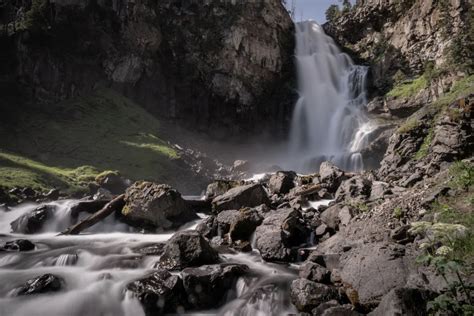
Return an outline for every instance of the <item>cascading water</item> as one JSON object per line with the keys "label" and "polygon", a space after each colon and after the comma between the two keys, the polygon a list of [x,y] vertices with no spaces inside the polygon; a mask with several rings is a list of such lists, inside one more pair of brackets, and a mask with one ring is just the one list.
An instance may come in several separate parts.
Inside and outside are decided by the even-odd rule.
{"label": "cascading water", "polygon": [[362,110],[366,104],[366,87],[367,67],[355,65],[347,54],[341,52],[331,38],[325,34],[321,26],[313,21],[306,21],[296,24],[296,54],[300,97],[294,109],[290,135],[290,157],[287,168],[301,172],[314,171],[324,160],[330,160],[342,168],[355,171],[363,169],[362,157],[360,151],[367,143],[367,137],[375,129]]}

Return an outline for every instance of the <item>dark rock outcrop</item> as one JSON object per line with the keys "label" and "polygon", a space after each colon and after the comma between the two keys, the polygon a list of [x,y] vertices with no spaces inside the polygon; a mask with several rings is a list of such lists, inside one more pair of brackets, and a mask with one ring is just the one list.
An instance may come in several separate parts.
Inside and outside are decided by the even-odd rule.
{"label": "dark rock outcrop", "polygon": [[61,278],[51,274],[46,274],[41,276],[31,279],[27,281],[21,286],[14,291],[16,295],[20,296],[25,295],[29,295],[47,293],[60,291],[65,281]]}
{"label": "dark rock outcrop", "polygon": [[126,190],[125,201],[126,203],[122,210],[122,220],[130,224],[141,228],[145,227],[169,229],[178,227],[194,219],[198,218],[196,214],[192,211],[188,204],[182,198],[180,193],[166,185],[160,185],[150,182],[136,182]]}
{"label": "dark rock outcrop", "polygon": [[198,266],[206,264],[213,264],[218,262],[218,254],[200,234],[196,231],[185,231],[176,233],[166,244],[163,255],[160,257],[159,264],[160,267],[172,270],[182,269],[188,267]]}
{"label": "dark rock outcrop", "polygon": [[[2,90],[10,95],[15,93],[42,102],[56,101],[89,94],[93,90],[103,86],[114,88],[143,105],[152,113],[161,117],[183,121],[188,125],[212,132],[213,136],[218,137],[263,129],[262,125],[280,131],[289,118],[294,99],[291,85],[293,74],[294,27],[290,17],[280,0],[257,2],[211,1],[203,3],[192,1],[169,0],[154,2],[121,0],[112,2],[102,1],[70,1],[60,0],[46,3],[38,12],[43,18],[30,23],[24,21],[25,13],[32,11],[31,1],[22,3],[21,14],[13,14],[10,20],[0,19],[1,28],[7,30],[6,23],[26,25],[12,33],[1,32],[2,56],[11,61],[11,66],[2,68]],[[275,110],[275,104],[281,105]]]}
{"label": "dark rock outcrop", "polygon": [[2,245],[0,245],[0,251],[27,251],[34,250],[35,246],[31,241],[24,239],[17,239],[19,240],[15,240],[6,242]]}
{"label": "dark rock outcrop", "polygon": [[47,220],[53,217],[53,213],[56,208],[52,205],[43,205],[28,213],[23,215],[14,221],[10,224],[13,232],[18,233],[29,234],[33,234],[38,232],[42,229],[44,225]]}
{"label": "dark rock outcrop", "polygon": [[329,286],[311,281],[306,279],[299,278],[293,281],[291,285],[291,293],[290,293],[292,302],[300,312],[311,312],[311,310],[317,307],[321,304],[331,300],[337,298],[337,291],[333,288]]}
{"label": "dark rock outcrop", "polygon": [[275,194],[285,194],[289,193],[291,189],[295,187],[295,183],[296,173],[291,171],[279,171],[277,172],[271,176],[268,184],[270,191]]}

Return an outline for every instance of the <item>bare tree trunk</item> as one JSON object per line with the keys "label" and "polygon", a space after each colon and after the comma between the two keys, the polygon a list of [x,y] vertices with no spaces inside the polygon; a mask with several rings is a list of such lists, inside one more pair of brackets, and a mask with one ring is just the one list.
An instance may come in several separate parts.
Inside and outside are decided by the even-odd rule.
{"label": "bare tree trunk", "polygon": [[58,235],[73,235],[78,234],[82,231],[94,225],[108,216],[114,212],[122,209],[125,204],[124,198],[124,194],[118,196],[108,203],[100,210],[85,219],[63,231]]}

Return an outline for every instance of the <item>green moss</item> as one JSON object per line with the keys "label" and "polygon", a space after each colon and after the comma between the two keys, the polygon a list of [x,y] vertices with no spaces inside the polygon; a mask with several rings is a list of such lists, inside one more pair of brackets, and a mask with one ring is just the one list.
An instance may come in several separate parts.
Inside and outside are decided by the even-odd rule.
{"label": "green moss", "polygon": [[419,120],[413,117],[411,117],[407,119],[405,123],[400,126],[397,131],[401,134],[407,133],[418,127],[420,124]]}
{"label": "green moss", "polygon": [[424,139],[422,144],[419,149],[416,153],[414,157],[415,160],[419,160],[425,157],[426,157],[429,152],[429,149],[431,145],[433,138],[434,134],[434,130],[435,129],[431,128],[428,133]]}
{"label": "green moss", "polygon": [[416,79],[411,81],[405,81],[401,83],[396,85],[392,90],[387,93],[387,96],[397,98],[401,97],[404,98],[408,98],[413,96],[428,86],[428,82],[425,76],[421,76]]}
{"label": "green moss", "polygon": [[404,213],[403,209],[399,207],[396,207],[393,211],[393,217],[397,219],[401,219],[403,217]]}
{"label": "green moss", "polygon": [[179,176],[188,174],[187,168],[178,162],[179,154],[158,136],[163,132],[160,128],[161,122],[141,107],[128,99],[110,90],[101,90],[94,95],[52,105],[30,108],[17,113],[14,122],[0,119],[0,184],[9,187],[20,185],[46,189],[52,186],[74,189],[84,186],[86,182],[93,181],[105,170],[116,170],[122,175],[133,180],[143,179],[171,183]]}

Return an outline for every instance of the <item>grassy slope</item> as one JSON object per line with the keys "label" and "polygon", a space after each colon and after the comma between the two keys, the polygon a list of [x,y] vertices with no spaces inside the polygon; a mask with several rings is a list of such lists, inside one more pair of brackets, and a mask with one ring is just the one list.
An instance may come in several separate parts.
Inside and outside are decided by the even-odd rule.
{"label": "grassy slope", "polygon": [[149,179],[172,184],[180,178],[189,176],[188,172],[178,161],[178,154],[159,137],[160,122],[142,108],[131,101],[109,90],[102,90],[93,96],[81,98],[57,104],[27,109],[10,116],[9,120],[0,123],[0,186],[8,187],[19,186],[28,186],[44,190],[51,187],[58,187],[73,191],[83,188],[86,182],[91,180],[100,172],[106,170],[119,170],[124,176],[134,179]]}

